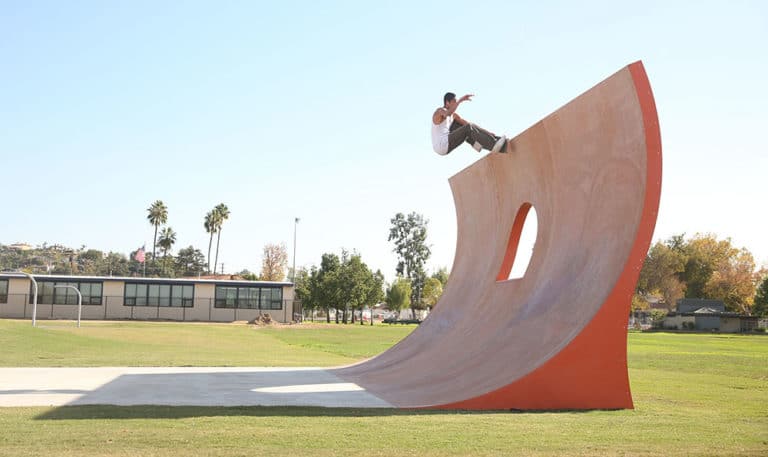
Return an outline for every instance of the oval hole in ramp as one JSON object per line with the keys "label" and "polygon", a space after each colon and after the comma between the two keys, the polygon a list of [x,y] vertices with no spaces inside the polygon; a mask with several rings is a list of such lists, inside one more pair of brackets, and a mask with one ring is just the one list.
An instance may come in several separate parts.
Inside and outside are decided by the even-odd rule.
{"label": "oval hole in ramp", "polygon": [[522,278],[525,274],[531,259],[538,231],[538,220],[535,208],[529,203],[524,203],[519,209],[513,223],[504,258],[496,280],[503,281]]}

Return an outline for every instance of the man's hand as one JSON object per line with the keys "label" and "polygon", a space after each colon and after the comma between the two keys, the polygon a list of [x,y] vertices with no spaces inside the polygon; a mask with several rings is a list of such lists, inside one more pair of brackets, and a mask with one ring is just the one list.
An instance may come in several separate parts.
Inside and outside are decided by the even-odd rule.
{"label": "man's hand", "polygon": [[461,103],[465,101],[472,101],[472,97],[474,97],[474,94],[467,94],[463,96],[458,100],[458,103]]}

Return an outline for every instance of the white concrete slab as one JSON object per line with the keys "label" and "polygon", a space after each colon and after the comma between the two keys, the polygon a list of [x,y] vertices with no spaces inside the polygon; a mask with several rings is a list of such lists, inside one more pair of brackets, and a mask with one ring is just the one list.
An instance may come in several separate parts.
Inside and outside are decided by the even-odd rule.
{"label": "white concrete slab", "polygon": [[97,368],[0,368],[0,407],[81,405],[92,404],[133,405],[245,406],[310,406],[335,407],[390,408],[391,404],[367,392],[358,385],[342,380],[328,370],[316,368],[186,367],[147,367],[143,368],[123,367],[101,367]]}

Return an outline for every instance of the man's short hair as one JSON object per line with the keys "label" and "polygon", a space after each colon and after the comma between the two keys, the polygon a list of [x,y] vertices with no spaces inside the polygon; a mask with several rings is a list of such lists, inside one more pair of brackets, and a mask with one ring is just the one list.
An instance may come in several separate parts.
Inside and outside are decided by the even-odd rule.
{"label": "man's short hair", "polygon": [[444,105],[450,101],[456,98],[456,96],[455,94],[451,92],[446,92],[443,99],[444,103]]}

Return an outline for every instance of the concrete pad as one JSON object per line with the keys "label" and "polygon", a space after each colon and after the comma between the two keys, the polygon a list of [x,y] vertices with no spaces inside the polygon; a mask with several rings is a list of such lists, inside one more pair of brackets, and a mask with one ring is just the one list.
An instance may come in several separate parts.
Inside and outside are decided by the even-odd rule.
{"label": "concrete pad", "polygon": [[100,404],[119,405],[257,406],[309,406],[332,407],[388,408],[391,404],[367,392],[358,385],[344,381],[328,370],[317,368],[222,368],[218,367],[188,368],[184,367],[174,368],[155,367],[143,368],[119,367],[98,368],[0,368],[0,407],[84,405]]}

